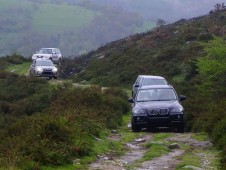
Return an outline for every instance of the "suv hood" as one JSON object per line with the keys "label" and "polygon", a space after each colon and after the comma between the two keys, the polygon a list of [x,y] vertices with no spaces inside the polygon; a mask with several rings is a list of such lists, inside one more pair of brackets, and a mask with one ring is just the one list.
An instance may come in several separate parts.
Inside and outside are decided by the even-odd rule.
{"label": "suv hood", "polygon": [[32,59],[35,59],[39,57],[42,58],[48,58],[52,57],[52,54],[33,54]]}
{"label": "suv hood", "polygon": [[171,101],[154,101],[144,102],[140,102],[135,104],[134,108],[138,109],[149,110],[147,109],[163,108],[168,108],[170,109],[176,107],[181,107],[181,106],[178,100],[175,100]]}

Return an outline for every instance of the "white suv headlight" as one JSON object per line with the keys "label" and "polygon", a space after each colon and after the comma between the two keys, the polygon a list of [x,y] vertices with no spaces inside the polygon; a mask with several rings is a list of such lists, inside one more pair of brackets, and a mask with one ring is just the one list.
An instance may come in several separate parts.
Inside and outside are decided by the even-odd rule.
{"label": "white suv headlight", "polygon": [[53,72],[57,72],[57,68],[55,68],[57,67],[53,68]]}
{"label": "white suv headlight", "polygon": [[42,68],[38,67],[37,70],[39,72],[43,71],[42,70]]}

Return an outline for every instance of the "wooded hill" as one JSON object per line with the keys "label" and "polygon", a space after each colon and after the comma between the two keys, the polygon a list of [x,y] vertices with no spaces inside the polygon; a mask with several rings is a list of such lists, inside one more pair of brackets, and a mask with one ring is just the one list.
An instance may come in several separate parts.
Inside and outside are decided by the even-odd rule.
{"label": "wooded hill", "polygon": [[130,88],[139,74],[158,75],[165,77],[176,89],[179,94],[183,94],[187,96],[187,100],[183,104],[185,108],[186,129],[194,131],[207,131],[215,144],[222,151],[222,165],[226,165],[226,137],[225,133],[226,125],[226,107],[225,103],[226,97],[226,90],[225,86],[226,80],[226,42],[225,38],[226,30],[226,14],[225,7],[219,6],[208,15],[187,20],[181,20],[172,24],[159,27],[151,31],[131,36],[108,44],[80,58],[65,60],[62,70],[62,77],[72,77],[76,82],[97,84],[105,86],[121,86]]}

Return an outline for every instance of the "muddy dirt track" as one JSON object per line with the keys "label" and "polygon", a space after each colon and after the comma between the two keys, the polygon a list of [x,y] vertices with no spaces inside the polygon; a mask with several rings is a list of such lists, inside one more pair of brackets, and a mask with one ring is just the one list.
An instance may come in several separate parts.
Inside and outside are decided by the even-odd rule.
{"label": "muddy dirt track", "polygon": [[[145,146],[145,144],[152,142],[153,138],[153,133],[149,132],[150,133],[144,133],[138,138],[128,143],[125,143],[124,146],[126,148],[127,152],[123,155],[119,157],[112,156],[109,152],[109,154],[99,156],[98,160],[89,166],[89,170],[149,170],[167,170],[181,169],[204,170],[214,170],[218,168],[212,167],[211,164],[212,159],[215,159],[213,155],[207,155],[205,152],[206,149],[212,147],[211,142],[207,141],[199,141],[192,138],[192,133],[170,133],[171,135],[170,137],[166,138],[159,143],[167,144],[167,147],[170,148],[168,153],[162,155],[154,158],[150,160],[145,160],[140,161],[145,154],[149,150]],[[180,146],[185,146],[189,147],[191,151],[198,150],[194,155],[200,158],[200,162],[199,166],[185,165],[178,169],[178,164],[180,164],[182,160],[183,155],[189,151]],[[120,140],[120,135],[115,134],[115,135],[111,136],[111,140]]]}

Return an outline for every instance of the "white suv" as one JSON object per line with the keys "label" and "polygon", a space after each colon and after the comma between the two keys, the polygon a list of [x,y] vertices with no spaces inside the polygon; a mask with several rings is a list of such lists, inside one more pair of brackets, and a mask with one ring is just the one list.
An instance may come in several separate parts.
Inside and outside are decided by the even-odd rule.
{"label": "white suv", "polygon": [[52,78],[57,79],[57,73],[58,69],[57,68],[53,63],[52,61],[48,59],[39,58],[34,60],[33,61],[33,62],[31,66],[30,67],[30,75],[33,75],[39,77],[48,77],[50,79]]}
{"label": "white suv", "polygon": [[53,63],[58,64],[59,64],[62,59],[62,55],[59,49],[57,48],[42,48],[37,52],[35,53],[37,54],[33,54],[32,59],[33,60],[38,59],[36,58],[40,58],[49,59],[53,61]]}

